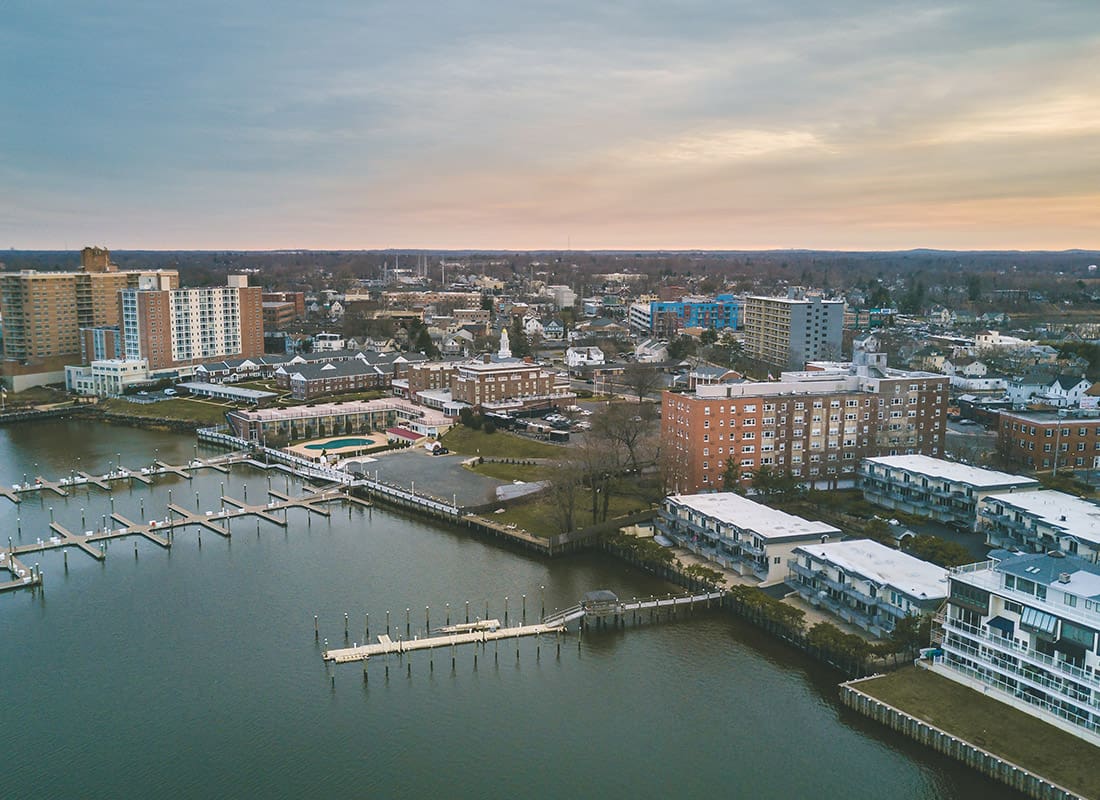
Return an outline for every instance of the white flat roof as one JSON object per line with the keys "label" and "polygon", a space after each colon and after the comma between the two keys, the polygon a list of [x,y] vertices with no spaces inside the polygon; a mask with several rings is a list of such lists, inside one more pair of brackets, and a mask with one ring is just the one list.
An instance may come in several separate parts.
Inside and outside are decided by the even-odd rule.
{"label": "white flat roof", "polygon": [[988,500],[995,501],[1033,516],[1044,522],[1073,536],[1094,543],[1100,543],[1100,505],[1063,492],[1048,490],[995,495]]}
{"label": "white flat roof", "polygon": [[864,461],[883,466],[906,470],[929,477],[967,484],[977,488],[986,487],[1017,486],[1039,486],[1038,481],[1028,477],[975,467],[922,455],[896,455],[898,456],[870,457]]}
{"label": "white flat roof", "polygon": [[857,574],[879,585],[889,585],[913,597],[930,599],[945,597],[948,593],[948,572],[943,568],[874,541],[865,539],[830,543],[800,545],[796,551],[804,551],[845,571]]}
{"label": "white flat roof", "polygon": [[809,520],[760,504],[733,492],[721,492],[670,496],[669,500],[726,524],[734,525],[742,529],[751,531],[765,539],[779,539],[804,536],[839,535],[841,530],[822,522]]}

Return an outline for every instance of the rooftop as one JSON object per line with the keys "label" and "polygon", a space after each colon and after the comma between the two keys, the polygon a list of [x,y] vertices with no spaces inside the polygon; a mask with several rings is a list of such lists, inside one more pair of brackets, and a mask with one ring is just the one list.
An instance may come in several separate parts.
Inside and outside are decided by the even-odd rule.
{"label": "rooftop", "polygon": [[946,597],[948,591],[947,570],[900,551],[871,540],[862,539],[849,541],[802,545],[796,550],[807,552],[848,572],[857,574],[880,586],[889,585],[913,597],[928,599]]}
{"label": "rooftop", "polygon": [[436,425],[449,426],[452,422],[444,415],[431,409],[417,405],[399,398],[384,398],[366,401],[348,401],[310,404],[285,408],[275,408],[251,410],[239,410],[231,412],[233,416],[250,421],[260,421],[267,422],[288,419],[300,419],[376,412],[395,410],[426,425]]}
{"label": "rooftop", "polygon": [[197,382],[184,382],[177,384],[177,388],[181,388],[195,394],[209,394],[213,393],[225,397],[232,397],[248,401],[257,401],[276,396],[276,393],[239,387],[228,384],[215,384],[195,381]]}
{"label": "rooftop", "polygon": [[672,495],[667,499],[671,502],[692,509],[721,523],[732,525],[765,538],[778,540],[804,537],[837,536],[841,534],[841,530],[822,522],[809,520],[760,504],[733,492],[720,492],[685,495]]}
{"label": "rooftop", "polygon": [[[1053,555],[1046,553],[1029,554],[1012,552],[1003,550],[990,551],[990,558],[994,563],[993,570],[1022,577],[1048,586],[1055,585],[1062,590],[1085,598],[1100,599],[1100,566],[1079,557],[1063,554]],[[1063,576],[1068,576],[1068,580],[1062,581]]]}
{"label": "rooftop", "polygon": [[1083,539],[1093,543],[1100,543],[1100,505],[1063,492],[1051,491],[1030,491],[1008,494],[1002,494],[989,498],[989,502],[996,502],[1013,509],[1032,516],[1045,523],[1079,539]]}
{"label": "rooftop", "polygon": [[976,488],[1018,487],[1038,487],[1038,481],[1028,477],[975,467],[922,455],[899,455],[867,458],[863,462],[897,469],[901,469],[929,477],[972,486]]}

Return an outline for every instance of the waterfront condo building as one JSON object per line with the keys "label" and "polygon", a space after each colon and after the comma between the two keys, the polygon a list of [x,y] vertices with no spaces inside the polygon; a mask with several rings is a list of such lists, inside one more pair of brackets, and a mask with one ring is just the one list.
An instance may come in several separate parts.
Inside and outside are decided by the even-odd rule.
{"label": "waterfront condo building", "polygon": [[248,287],[246,276],[229,276],[228,286],[174,289],[163,280],[142,280],[137,288],[127,289],[120,293],[120,310],[124,360],[146,360],[150,371],[229,357],[263,356],[263,322],[260,287]]}
{"label": "waterfront condo building", "polygon": [[101,248],[83,248],[80,271],[43,272],[28,270],[0,274],[0,312],[4,327],[3,380],[8,388],[17,391],[33,386],[64,381],[66,364],[87,363],[83,354],[81,329],[119,325],[119,291],[139,286],[140,280],[163,280],[173,287],[178,285],[178,273],[174,271],[123,271],[110,261],[110,252]]}
{"label": "waterfront condo building", "polygon": [[1037,489],[1040,483],[1033,478],[980,468],[922,455],[898,455],[882,457],[867,457],[861,464],[860,475],[864,499],[878,506],[930,518],[973,531],[976,525],[978,504],[987,495]]}
{"label": "waterfront condo building", "polygon": [[985,496],[979,501],[977,513],[978,531],[984,533],[986,543],[993,547],[1030,552],[1060,551],[1096,563],[1100,560],[1100,505],[1062,492],[1054,491],[1020,491],[1006,494],[1002,492]]}
{"label": "waterfront condo building", "polygon": [[830,301],[815,297],[800,299],[776,297],[750,296],[744,300],[743,315],[744,341],[745,352],[753,358],[788,369],[802,369],[808,361],[838,359],[841,355],[845,303],[841,301]]}
{"label": "waterfront condo building", "polygon": [[833,484],[843,477],[855,476],[861,459],[869,455],[920,453],[935,455],[943,452],[949,378],[941,375],[895,370],[867,363],[881,354],[856,351],[857,362],[804,372],[783,373],[778,381],[697,385],[693,394],[664,393],[662,409],[662,452],[675,491],[700,491],[729,488],[723,481],[735,472],[739,481],[751,480],[752,474],[762,466],[807,482]]}
{"label": "waterfront condo building", "polygon": [[795,548],[789,561],[790,583],[804,600],[833,614],[842,620],[859,627],[878,637],[890,635],[899,620],[910,616],[931,615],[939,609],[948,593],[947,570],[876,541],[864,540],[807,544]]}
{"label": "waterfront condo building", "polygon": [[1082,559],[1057,552],[1049,554],[1023,554],[994,549],[987,561],[950,570],[947,612],[941,615],[942,630],[934,628],[934,641],[943,653],[935,656],[931,668],[938,673],[976,689],[1100,746],[1100,574],[1100,567]]}
{"label": "waterfront condo building", "polygon": [[1000,411],[997,435],[997,452],[1003,460],[1040,472],[1060,470],[1100,470],[1100,420],[1095,414],[1085,415],[1062,412],[1022,412]]}
{"label": "waterfront condo building", "polygon": [[795,547],[812,542],[820,543],[832,537],[840,537],[841,530],[822,522],[812,521],[769,507],[732,492],[720,492],[688,495],[672,495],[665,498],[656,523],[657,528],[675,543],[723,567],[766,584],[782,582],[788,577],[787,563]]}

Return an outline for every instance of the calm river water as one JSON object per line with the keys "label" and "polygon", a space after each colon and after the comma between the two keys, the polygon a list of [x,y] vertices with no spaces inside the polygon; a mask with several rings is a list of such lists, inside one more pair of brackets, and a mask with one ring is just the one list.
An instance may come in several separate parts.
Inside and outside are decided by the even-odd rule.
{"label": "calm river water", "polygon": [[[179,531],[170,553],[140,540],[115,542],[104,564],[73,550],[66,573],[59,552],[41,556],[46,591],[0,594],[0,690],[4,712],[0,733],[0,797],[71,798],[262,798],[341,797],[450,798],[970,798],[1011,796],[1002,787],[838,707],[835,686],[840,677],[722,613],[697,613],[692,619],[586,634],[579,651],[571,634],[557,659],[549,641],[537,660],[534,640],[503,646],[496,666],[491,645],[474,669],[472,649],[460,650],[453,674],[448,656],[414,655],[410,675],[393,660],[387,682],[382,663],[371,662],[368,685],[358,664],[326,669],[314,637],[314,613],[331,645],[343,645],[343,613],[351,614],[351,640],[362,642],[365,613],[376,636],[389,609],[394,627],[404,627],[405,608],[411,608],[413,628],[422,628],[425,605],[437,625],[450,602],[456,618],[467,599],[476,613],[502,616],[505,595],[515,616],[526,593],[529,619],[538,615],[542,585],[547,609],[572,605],[589,589],[609,587],[625,597],[667,591],[671,587],[597,554],[544,562],[434,524],[384,511],[334,506],[331,522],[291,512],[289,529],[241,521],[228,541],[207,532]],[[0,482],[10,484],[35,471],[55,478],[75,468],[104,473],[117,458],[134,468],[157,457],[180,464],[195,453],[193,437],[78,422],[55,422],[0,428]],[[154,487],[117,488],[114,508],[132,519],[163,517],[170,489],[179,505],[217,508],[219,492],[256,501],[268,488],[265,474],[240,467],[227,476],[208,470],[192,481],[162,477]],[[49,514],[71,530],[95,527],[110,509],[109,494],[94,488],[71,497],[29,497],[18,507],[0,499],[2,534],[27,543],[48,535]],[[288,481],[278,473],[271,484],[285,490]]]}

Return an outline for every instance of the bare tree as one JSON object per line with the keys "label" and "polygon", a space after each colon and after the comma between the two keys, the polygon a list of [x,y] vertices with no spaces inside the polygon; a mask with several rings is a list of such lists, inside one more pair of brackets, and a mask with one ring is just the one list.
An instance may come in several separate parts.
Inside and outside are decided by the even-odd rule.
{"label": "bare tree", "polygon": [[662,383],[660,373],[653,366],[637,362],[631,362],[624,369],[622,375],[622,384],[632,392],[638,399],[639,403],[651,392],[661,387]]}
{"label": "bare tree", "polygon": [[622,448],[629,471],[636,472],[644,462],[653,462],[657,452],[656,417],[652,403],[636,406],[620,404],[610,405],[600,410],[592,420],[592,428],[589,436],[602,440],[610,447]]}

